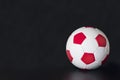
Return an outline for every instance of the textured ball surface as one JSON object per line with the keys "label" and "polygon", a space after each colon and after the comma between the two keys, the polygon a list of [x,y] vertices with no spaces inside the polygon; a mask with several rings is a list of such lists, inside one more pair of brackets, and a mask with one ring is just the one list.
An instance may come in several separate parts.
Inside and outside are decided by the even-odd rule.
{"label": "textured ball surface", "polygon": [[66,53],[69,60],[73,65],[81,69],[93,69],[97,68],[103,64],[101,63],[104,63],[108,57],[110,48],[109,46],[109,42],[105,34],[100,30],[96,28],[90,27],[82,27],[78,29],[73,32],[69,37],[67,41],[66,48]]}

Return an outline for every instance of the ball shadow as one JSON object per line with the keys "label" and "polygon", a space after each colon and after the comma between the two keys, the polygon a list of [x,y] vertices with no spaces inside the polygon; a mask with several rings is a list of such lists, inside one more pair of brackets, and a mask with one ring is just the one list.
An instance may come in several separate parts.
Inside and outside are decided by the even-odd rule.
{"label": "ball shadow", "polygon": [[112,80],[119,79],[120,70],[120,66],[118,64],[114,63],[110,63],[105,65],[100,67],[100,68],[93,70],[85,71],[87,70],[79,70],[77,69],[73,71],[70,71],[64,75],[63,80]]}

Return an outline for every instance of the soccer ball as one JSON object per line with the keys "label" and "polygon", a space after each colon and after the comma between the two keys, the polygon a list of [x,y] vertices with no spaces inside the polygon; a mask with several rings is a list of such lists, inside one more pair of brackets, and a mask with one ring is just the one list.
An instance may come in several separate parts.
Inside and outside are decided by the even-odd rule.
{"label": "soccer ball", "polygon": [[69,60],[73,65],[81,69],[93,69],[97,68],[103,64],[107,59],[109,54],[110,47],[109,46],[109,42],[105,34],[100,30],[96,28],[90,27],[82,27],[78,29],[73,32],[69,37],[67,41],[66,48],[66,53]]}

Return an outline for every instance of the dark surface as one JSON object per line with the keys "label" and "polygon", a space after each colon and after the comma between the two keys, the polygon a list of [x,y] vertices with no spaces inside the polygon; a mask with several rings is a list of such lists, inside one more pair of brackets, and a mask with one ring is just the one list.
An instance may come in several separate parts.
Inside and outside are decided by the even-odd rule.
{"label": "dark surface", "polygon": [[44,68],[42,69],[38,68],[34,69],[36,68],[32,69],[10,69],[0,70],[2,71],[1,74],[0,79],[3,80],[42,80],[40,79],[49,80],[119,80],[120,74],[120,66],[114,63],[110,63],[108,64],[107,64],[103,66],[100,67],[100,68],[93,70],[81,70],[72,66],[70,67],[60,67]]}
{"label": "dark surface", "polygon": [[[34,79],[55,80],[88,80],[85,78],[89,78],[91,80],[108,80],[117,79],[119,80],[119,75],[120,71],[119,67],[120,63],[120,55],[119,51],[120,41],[120,19],[120,4],[119,6],[120,1],[118,0],[58,0],[60,1],[54,0],[0,0],[0,71],[1,75],[0,79],[3,80],[11,80],[9,79],[15,80],[19,80],[17,79],[24,80]],[[84,72],[76,68],[71,64],[69,62],[65,53],[65,48],[67,39],[71,32],[80,27],[85,25],[89,26],[93,26],[98,28],[102,30],[107,36],[110,42],[111,49],[109,58],[105,65],[96,70]],[[75,77],[74,76],[79,79],[74,79]]]}

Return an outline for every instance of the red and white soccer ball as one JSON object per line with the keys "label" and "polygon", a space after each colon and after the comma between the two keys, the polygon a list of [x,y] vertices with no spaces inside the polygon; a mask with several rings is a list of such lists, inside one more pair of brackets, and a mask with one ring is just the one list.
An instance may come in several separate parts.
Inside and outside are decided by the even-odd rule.
{"label": "red and white soccer ball", "polygon": [[105,34],[100,30],[96,28],[90,27],[82,27],[78,29],[73,32],[69,37],[67,41],[66,48],[66,53],[69,60],[73,65],[81,69],[93,69],[97,68],[103,64],[106,60],[109,54],[110,47],[109,46],[109,42]]}

